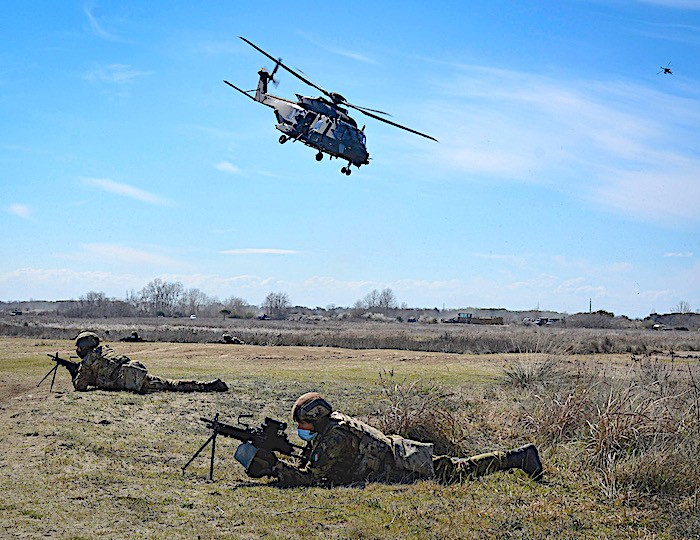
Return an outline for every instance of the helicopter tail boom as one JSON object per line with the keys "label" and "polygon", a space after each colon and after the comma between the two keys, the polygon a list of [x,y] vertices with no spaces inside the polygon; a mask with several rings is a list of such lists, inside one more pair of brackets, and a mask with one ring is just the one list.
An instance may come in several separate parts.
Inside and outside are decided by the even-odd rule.
{"label": "helicopter tail boom", "polygon": [[255,101],[257,101],[249,92],[251,91],[245,91],[234,85],[225,79],[223,82],[241,93],[247,97]]}

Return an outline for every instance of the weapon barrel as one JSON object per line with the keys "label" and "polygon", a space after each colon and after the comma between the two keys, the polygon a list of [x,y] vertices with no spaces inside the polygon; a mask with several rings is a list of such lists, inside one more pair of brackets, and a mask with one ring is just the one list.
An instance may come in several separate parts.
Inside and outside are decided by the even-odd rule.
{"label": "weapon barrel", "polygon": [[247,429],[237,427],[214,420],[201,417],[200,420],[204,422],[209,429],[214,429],[216,425],[217,432],[222,435],[240,440],[244,442],[252,442],[255,437],[255,434]]}

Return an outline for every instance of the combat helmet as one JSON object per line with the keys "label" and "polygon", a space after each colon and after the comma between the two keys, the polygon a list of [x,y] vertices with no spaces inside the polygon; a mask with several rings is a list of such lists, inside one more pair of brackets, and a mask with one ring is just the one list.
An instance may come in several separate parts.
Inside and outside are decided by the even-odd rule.
{"label": "combat helmet", "polygon": [[313,424],[322,418],[330,415],[333,411],[332,407],[318,392],[309,392],[299,397],[296,401],[292,409],[292,416],[295,422],[307,422]]}
{"label": "combat helmet", "polygon": [[100,340],[96,333],[88,331],[83,331],[76,336],[75,341],[76,346],[80,347],[81,349],[85,349],[94,347],[99,346]]}

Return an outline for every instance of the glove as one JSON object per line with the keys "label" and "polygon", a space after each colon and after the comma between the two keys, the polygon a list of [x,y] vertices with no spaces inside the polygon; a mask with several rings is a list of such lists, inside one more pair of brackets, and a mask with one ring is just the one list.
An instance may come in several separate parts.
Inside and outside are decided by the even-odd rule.
{"label": "glove", "polygon": [[250,464],[246,470],[246,473],[253,478],[259,478],[265,476],[275,476],[273,468],[278,462],[278,457],[271,451],[262,449],[258,449]]}

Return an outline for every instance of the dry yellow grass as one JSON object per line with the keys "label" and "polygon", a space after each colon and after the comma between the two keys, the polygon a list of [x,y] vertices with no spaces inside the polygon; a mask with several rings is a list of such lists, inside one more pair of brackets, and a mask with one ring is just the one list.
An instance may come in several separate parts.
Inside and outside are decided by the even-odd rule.
{"label": "dry yellow grass", "polygon": [[[224,394],[155,394],[142,396],[123,392],[73,392],[66,370],[60,370],[52,394],[46,381],[39,389],[35,385],[52,365],[46,353],[63,352],[65,357],[72,347],[69,341],[27,339],[1,339],[0,348],[0,537],[93,539],[98,538],[530,538],[678,538],[680,528],[661,500],[603,499],[596,477],[576,457],[576,449],[560,445],[548,446],[543,453],[549,484],[536,485],[520,473],[498,474],[471,483],[445,487],[428,481],[408,486],[369,485],[363,488],[305,489],[280,490],[262,481],[250,481],[233,458],[234,441],[219,439],[214,483],[207,482],[208,458],[202,454],[183,475],[180,469],[208,435],[198,418],[220,412],[223,420],[234,424],[236,414],[251,413],[257,423],[266,415],[288,421],[290,405],[298,394],[314,388],[325,392],[337,407],[351,414],[365,415],[374,410],[381,395],[378,372],[393,373],[395,379],[435,381],[469,401],[473,425],[491,438],[494,449],[512,446],[523,433],[517,421],[517,394],[505,394],[496,381],[509,357],[501,355],[471,356],[421,352],[154,343],[116,343],[113,348],[145,363],[151,373],[166,376],[207,378],[220,377],[229,383],[232,391]],[[608,369],[624,371],[628,356],[602,356],[570,361],[605,364]],[[680,501],[688,507],[679,515],[690,520],[697,509],[697,498]],[[497,405],[493,409],[480,408],[483,402]],[[682,530],[694,531],[692,522]]]}

